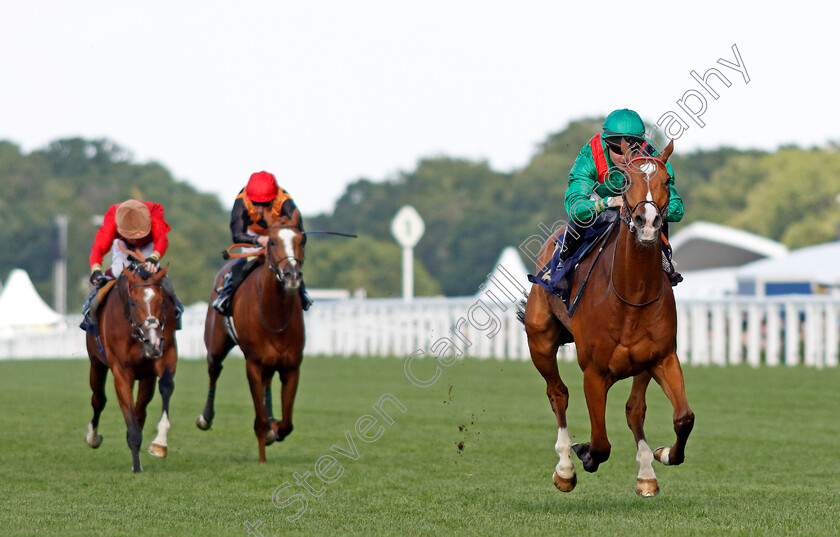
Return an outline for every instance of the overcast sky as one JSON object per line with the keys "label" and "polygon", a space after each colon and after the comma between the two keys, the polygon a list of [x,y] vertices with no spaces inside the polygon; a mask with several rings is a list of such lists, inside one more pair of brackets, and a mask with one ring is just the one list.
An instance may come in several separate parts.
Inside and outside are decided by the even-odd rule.
{"label": "overcast sky", "polygon": [[[200,190],[217,194],[227,206],[252,172],[267,169],[291,192],[305,216],[330,210],[349,182],[364,177],[380,181],[409,170],[424,156],[444,155],[488,160],[495,169],[506,171],[524,166],[539,143],[574,119],[605,114],[616,108],[635,108],[650,123],[673,110],[690,126],[676,142],[676,151],[727,145],[773,149],[782,144],[821,145],[840,138],[837,16],[840,10],[834,3],[801,1],[778,9],[759,2],[615,2],[432,0],[253,1],[223,2],[204,1],[9,0],[0,7],[0,139],[12,141],[28,152],[61,137],[109,138],[134,153],[136,162],[156,161]],[[693,69],[701,76],[715,66],[732,86],[712,77],[709,83],[719,96],[715,101],[690,74]],[[701,129],[676,103],[689,91],[686,105],[696,110],[702,105],[694,90],[707,101]],[[737,62],[732,46],[737,46],[746,75],[717,61]]]}

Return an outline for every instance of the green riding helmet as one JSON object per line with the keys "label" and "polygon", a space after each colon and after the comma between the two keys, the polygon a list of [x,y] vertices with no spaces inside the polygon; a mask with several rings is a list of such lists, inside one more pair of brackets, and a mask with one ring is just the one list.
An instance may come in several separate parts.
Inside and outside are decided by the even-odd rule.
{"label": "green riding helmet", "polygon": [[645,135],[645,125],[638,113],[628,109],[622,109],[611,112],[604,121],[602,132],[602,137],[606,138],[613,137],[623,137],[644,139]]}

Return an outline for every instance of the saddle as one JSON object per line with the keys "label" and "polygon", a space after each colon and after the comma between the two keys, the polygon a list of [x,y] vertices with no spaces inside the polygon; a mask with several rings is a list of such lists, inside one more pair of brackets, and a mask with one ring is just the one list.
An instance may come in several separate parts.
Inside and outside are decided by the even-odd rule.
{"label": "saddle", "polygon": [[555,239],[555,248],[551,260],[535,275],[528,274],[529,281],[538,284],[551,293],[560,297],[568,308],[570,298],[572,277],[578,265],[609,233],[613,229],[613,225],[618,219],[618,211],[605,211],[594,221],[592,225],[586,228],[580,247],[561,266],[560,261],[561,248],[564,242],[565,231]]}

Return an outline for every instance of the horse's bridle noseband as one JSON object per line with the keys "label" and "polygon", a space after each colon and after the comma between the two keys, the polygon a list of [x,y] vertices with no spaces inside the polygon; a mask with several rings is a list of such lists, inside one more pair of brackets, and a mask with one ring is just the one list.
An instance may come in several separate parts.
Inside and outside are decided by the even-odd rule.
{"label": "horse's bridle noseband", "polygon": [[161,282],[145,282],[136,284],[129,285],[127,294],[129,311],[127,316],[132,328],[132,338],[137,340],[145,344],[150,343],[150,338],[146,336],[144,330],[157,329],[163,331],[166,320],[164,307],[163,311],[163,320],[162,322],[154,316],[148,317],[141,323],[138,324],[135,320],[134,312],[138,309],[135,302],[131,296],[131,291],[139,287],[162,287]]}
{"label": "horse's bridle noseband", "polygon": [[[628,209],[629,205],[626,195],[626,188],[622,193],[622,199],[623,203],[619,213],[619,217],[628,227],[631,232],[635,233],[635,226],[632,221],[633,216],[638,208],[647,204],[652,205],[664,222],[668,212],[668,206],[670,202],[670,188],[667,189],[668,197],[663,207],[660,207],[654,200],[642,200],[635,204],[632,209]],[[628,162],[628,166],[637,160],[653,160],[665,167],[665,162],[653,156],[638,156],[633,158]]]}
{"label": "horse's bridle noseband", "polygon": [[[280,269],[279,264],[285,260],[289,259],[296,262],[298,265],[302,265],[301,259],[294,256],[288,256],[278,259],[276,263],[270,259],[267,249],[266,252],[266,261],[270,269],[275,275],[277,279],[281,284],[285,285],[284,279],[287,275],[291,277],[294,273],[291,271],[285,271]],[[298,227],[294,225],[290,225],[277,225],[269,228],[269,236],[273,230],[288,228],[298,229]]]}

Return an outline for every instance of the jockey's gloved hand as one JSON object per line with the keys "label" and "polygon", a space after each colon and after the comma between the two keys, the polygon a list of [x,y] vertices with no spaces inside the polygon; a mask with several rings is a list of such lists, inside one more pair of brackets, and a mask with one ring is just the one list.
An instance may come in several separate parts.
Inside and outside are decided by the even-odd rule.
{"label": "jockey's gloved hand", "polygon": [[160,269],[160,264],[159,260],[153,257],[150,257],[146,259],[146,263],[150,265],[152,272],[155,272]]}
{"label": "jockey's gloved hand", "polygon": [[92,272],[89,279],[91,284],[95,286],[95,287],[99,287],[101,283],[105,280],[105,278],[102,271],[97,269]]}

